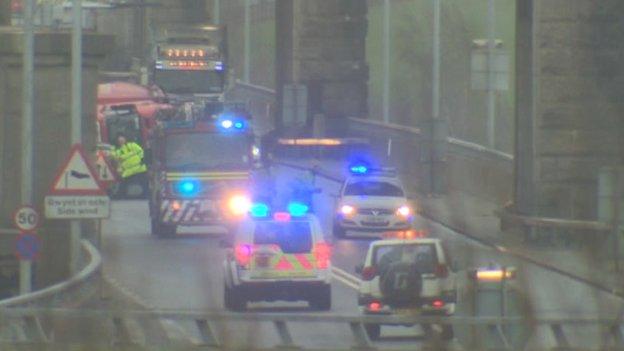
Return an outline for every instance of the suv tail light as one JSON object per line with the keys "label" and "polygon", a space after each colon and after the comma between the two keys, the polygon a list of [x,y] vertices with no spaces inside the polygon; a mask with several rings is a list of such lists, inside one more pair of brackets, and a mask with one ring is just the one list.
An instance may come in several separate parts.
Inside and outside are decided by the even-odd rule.
{"label": "suv tail light", "polygon": [[377,312],[381,310],[383,306],[381,302],[379,301],[371,301],[368,306],[368,310],[372,312]]}
{"label": "suv tail light", "polygon": [[330,260],[331,256],[331,246],[326,243],[323,242],[315,244],[313,251],[317,264],[317,269],[325,269],[329,267]]}
{"label": "suv tail light", "polygon": [[372,280],[376,275],[376,271],[375,267],[371,266],[368,266],[363,268],[362,273],[361,275],[363,280],[368,281]]}
{"label": "suv tail light", "polygon": [[444,301],[440,299],[437,299],[433,301],[432,304],[433,307],[439,309],[444,307],[445,303]]}
{"label": "suv tail light", "polygon": [[439,278],[444,278],[448,277],[449,272],[448,271],[448,267],[444,264],[438,264],[436,267],[435,271],[435,275]]}
{"label": "suv tail light", "polygon": [[235,258],[237,262],[240,266],[247,266],[251,261],[251,260],[253,253],[253,246],[249,244],[240,244],[235,247],[234,252]]}

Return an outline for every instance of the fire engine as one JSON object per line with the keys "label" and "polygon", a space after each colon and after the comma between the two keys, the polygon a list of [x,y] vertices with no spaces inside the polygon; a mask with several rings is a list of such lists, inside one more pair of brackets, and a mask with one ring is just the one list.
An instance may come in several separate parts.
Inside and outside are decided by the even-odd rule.
{"label": "fire engine", "polygon": [[149,204],[152,234],[163,237],[175,236],[179,227],[189,227],[195,233],[207,232],[206,227],[219,226],[231,233],[248,212],[252,199],[251,191],[254,171],[260,150],[255,146],[255,139],[249,116],[226,109],[219,113],[209,114],[187,120],[177,120],[161,121],[150,138],[151,152],[149,168],[150,197]]}

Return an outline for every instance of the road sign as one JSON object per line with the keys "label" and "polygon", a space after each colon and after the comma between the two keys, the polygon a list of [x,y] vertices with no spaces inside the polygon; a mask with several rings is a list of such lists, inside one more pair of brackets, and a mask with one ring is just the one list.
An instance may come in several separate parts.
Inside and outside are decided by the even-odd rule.
{"label": "road sign", "polygon": [[103,190],[100,183],[96,172],[88,161],[81,144],[74,144],[71,149],[68,157],[56,176],[49,193],[44,202],[45,214],[46,218],[57,219],[85,219],[108,218],[110,214],[110,200]]}
{"label": "road sign", "polygon": [[97,174],[87,160],[87,158],[80,144],[76,144],[71,148],[69,156],[60,171],[57,175],[53,183],[50,193],[57,195],[67,194],[72,195],[82,194],[89,195],[103,195],[104,193],[98,181]]}
{"label": "road sign", "polygon": [[39,223],[39,215],[37,211],[31,206],[25,205],[17,209],[14,214],[14,221],[15,225],[20,231],[25,232],[30,232],[36,229]]}
{"label": "road sign", "polygon": [[96,170],[98,174],[98,178],[101,183],[113,183],[117,181],[117,175],[113,168],[108,161],[102,151],[98,151],[97,155],[96,164]]}
{"label": "road sign", "polygon": [[41,248],[41,242],[39,238],[36,234],[32,233],[23,233],[18,235],[15,242],[15,253],[16,257],[20,260],[33,260],[37,258],[40,252]]}

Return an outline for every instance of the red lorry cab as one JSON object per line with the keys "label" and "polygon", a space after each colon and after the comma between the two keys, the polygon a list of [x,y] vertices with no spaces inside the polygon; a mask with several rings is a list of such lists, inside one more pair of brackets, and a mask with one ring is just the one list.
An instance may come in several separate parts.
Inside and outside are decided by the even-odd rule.
{"label": "red lorry cab", "polygon": [[98,86],[97,109],[97,123],[99,131],[99,142],[115,145],[115,138],[122,133],[128,136],[133,140],[143,145],[147,141],[150,131],[155,127],[158,114],[173,110],[173,106],[166,103],[165,95],[160,89],[147,87],[125,82],[102,83]]}

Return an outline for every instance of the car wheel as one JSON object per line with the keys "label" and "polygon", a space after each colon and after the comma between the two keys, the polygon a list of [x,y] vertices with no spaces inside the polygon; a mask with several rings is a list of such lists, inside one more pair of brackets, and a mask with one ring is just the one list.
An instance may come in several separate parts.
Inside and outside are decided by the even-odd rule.
{"label": "car wheel", "polygon": [[176,232],[176,226],[174,225],[169,225],[163,224],[158,221],[158,219],[151,219],[151,234],[161,238],[170,238],[175,236]]}
{"label": "car wheel", "polygon": [[225,285],[224,292],[224,305],[227,310],[238,312],[243,312],[246,308],[247,302],[242,295],[239,289],[233,288],[229,288]]}
{"label": "car wheel", "polygon": [[381,326],[378,324],[365,324],[364,327],[367,334],[370,340],[378,340],[380,337]]}
{"label": "car wheel", "polygon": [[451,325],[444,325],[443,324],[441,333],[440,335],[441,339],[446,341],[451,340],[454,338],[454,333],[453,326]]}
{"label": "car wheel", "polygon": [[346,237],[346,233],[345,229],[340,226],[337,222],[334,222],[333,229],[333,235],[335,238],[339,238],[342,239]]}
{"label": "car wheel", "polygon": [[321,287],[317,289],[316,293],[310,298],[309,303],[310,307],[315,310],[323,311],[327,311],[331,309],[331,288],[329,284],[326,284]]}

